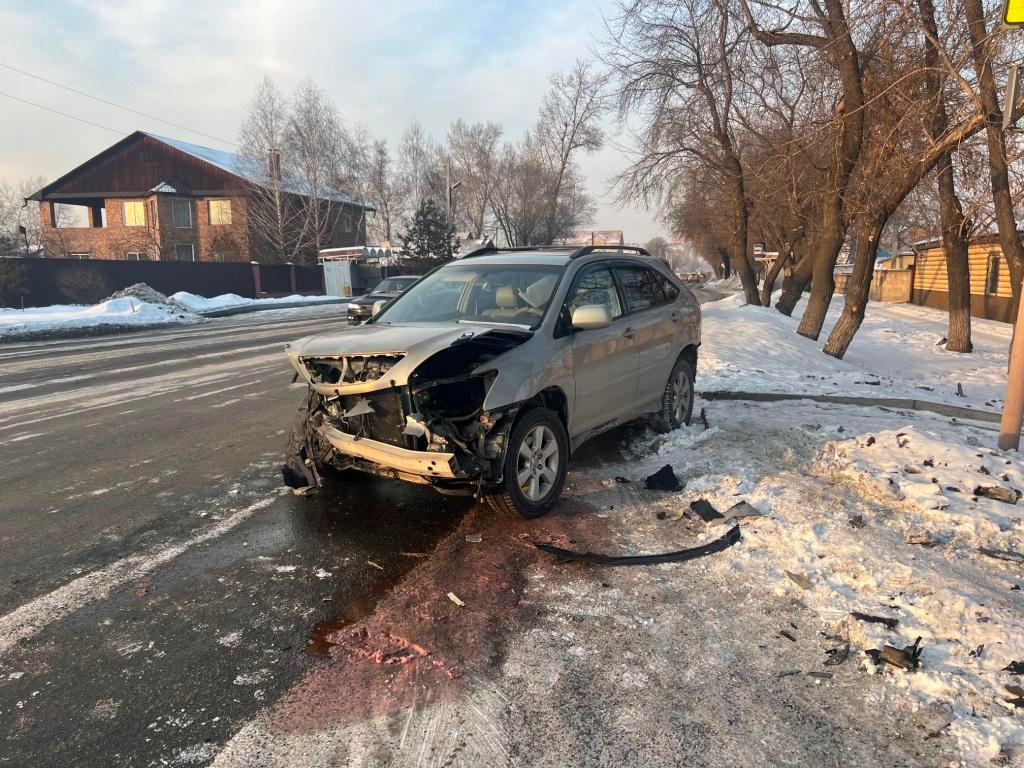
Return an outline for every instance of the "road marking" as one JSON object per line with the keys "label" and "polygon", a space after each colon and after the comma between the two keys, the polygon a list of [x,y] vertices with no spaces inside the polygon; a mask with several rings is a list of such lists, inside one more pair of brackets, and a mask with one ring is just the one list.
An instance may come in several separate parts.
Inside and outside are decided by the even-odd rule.
{"label": "road marking", "polygon": [[41,630],[90,604],[107,598],[116,589],[131,581],[147,575],[195,546],[225,534],[257,513],[273,504],[282,494],[274,494],[237,511],[201,533],[182,542],[145,554],[128,556],[98,570],[75,579],[67,584],[20,607],[0,619],[0,657],[5,654],[21,641],[31,637]]}

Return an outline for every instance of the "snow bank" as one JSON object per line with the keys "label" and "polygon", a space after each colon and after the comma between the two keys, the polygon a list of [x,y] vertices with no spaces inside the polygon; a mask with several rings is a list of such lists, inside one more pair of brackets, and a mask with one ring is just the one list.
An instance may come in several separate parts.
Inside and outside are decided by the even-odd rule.
{"label": "snow bank", "polygon": [[132,298],[113,298],[94,305],[59,305],[21,310],[11,309],[0,309],[0,336],[15,336],[38,332],[57,331],[105,326],[139,326],[184,324],[198,322],[202,319],[194,314],[176,309],[172,306],[146,303]]}
{"label": "snow bank", "polygon": [[225,294],[209,298],[180,290],[169,298],[193,312],[197,313],[241,306],[272,306],[276,304],[290,304],[313,303],[340,298],[338,297],[320,295],[314,296],[293,295],[282,297],[255,299],[246,298],[235,294]]}
{"label": "snow bank", "polygon": [[[882,676],[916,711],[939,706],[953,718],[944,735],[955,739],[966,767],[1024,755],[1024,716],[1010,704],[1006,685],[1024,685],[1024,677],[1005,668],[1024,659],[1024,564],[1024,503],[1004,503],[973,492],[980,486],[999,486],[1011,492],[1024,490],[1024,460],[1020,454],[991,450],[997,436],[992,429],[931,414],[798,402],[770,404],[739,402],[704,403],[712,428],[693,426],[653,440],[649,435],[634,442],[640,460],[600,469],[602,478],[621,473],[638,477],[670,462],[687,484],[677,503],[685,510],[693,499],[705,498],[721,511],[743,499],[755,505],[765,516],[742,521],[743,540],[731,550],[726,581],[766,590],[815,610],[822,623],[796,631],[799,643],[817,645],[823,651],[820,670],[826,671],[824,650],[850,641],[851,652],[844,665],[857,665],[859,674]],[[922,637],[922,667],[915,672],[874,665],[863,651],[910,644]],[[894,629],[852,618],[853,611],[898,620]],[[720,535],[725,528],[707,524],[707,539]]]}
{"label": "snow bank", "polygon": [[[795,334],[804,305],[801,301],[790,318],[774,309],[744,305],[743,296],[735,295],[703,306],[703,343],[698,371],[698,389],[718,390],[913,398],[987,410],[1000,410],[1005,387],[1007,354],[1012,328],[1009,324],[972,318],[974,353],[960,354],[946,351],[939,343],[945,336],[947,316],[944,312],[914,305],[871,303],[865,320],[843,361],[824,355],[821,349],[844,304],[841,296],[834,298],[819,342]],[[962,384],[963,398],[957,395],[957,383]]]}

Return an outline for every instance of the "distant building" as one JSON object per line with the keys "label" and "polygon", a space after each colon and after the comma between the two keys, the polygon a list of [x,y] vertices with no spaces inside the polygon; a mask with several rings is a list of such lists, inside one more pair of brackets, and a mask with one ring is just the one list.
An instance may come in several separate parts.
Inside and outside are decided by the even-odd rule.
{"label": "distant building", "polygon": [[[1002,252],[997,235],[992,234],[972,238],[968,245],[968,260],[971,312],[973,316],[1013,323],[1013,295],[1010,271]],[[919,241],[914,246],[912,302],[947,311],[949,306],[949,284],[944,250],[941,240]]]}
{"label": "distant building", "polygon": [[[274,173],[280,179],[286,205],[302,205],[311,198],[300,176],[269,161],[266,165],[226,152],[136,131],[30,196],[40,203],[41,240],[46,257],[130,260],[227,261],[274,260],[274,255],[250,219],[255,194]],[[323,243],[331,248],[365,244],[365,217],[373,207],[337,190],[325,188],[316,191],[317,203],[323,207],[327,230]],[[316,253],[302,254],[314,262]]]}
{"label": "distant building", "polygon": [[591,231],[577,231],[572,233],[560,242],[564,245],[581,247],[588,245],[611,246],[621,246],[625,244],[624,238],[622,230],[595,230]]}

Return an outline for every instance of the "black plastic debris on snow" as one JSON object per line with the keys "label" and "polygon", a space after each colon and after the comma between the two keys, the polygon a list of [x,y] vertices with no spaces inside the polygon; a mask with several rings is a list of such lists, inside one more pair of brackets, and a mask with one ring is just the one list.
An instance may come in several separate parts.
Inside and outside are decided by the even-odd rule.
{"label": "black plastic debris on snow", "polygon": [[740,525],[736,525],[719,538],[701,546],[665,553],[638,555],[611,555],[587,552],[580,553],[546,544],[535,543],[535,547],[562,560],[583,562],[596,565],[617,566],[646,565],[687,561],[723,551],[741,540]]}
{"label": "black plastic debris on snow", "polygon": [[645,485],[646,489],[673,492],[681,491],[684,485],[675,474],[671,465],[667,464],[656,472],[645,479]]}
{"label": "black plastic debris on snow", "polygon": [[1001,486],[979,486],[974,489],[974,495],[985,497],[1008,504],[1015,505],[1021,495],[1019,491],[1008,489]]}
{"label": "black plastic debris on snow", "polygon": [[1024,675],[1024,661],[1019,660],[1015,661],[1012,661],[1005,667],[1001,670],[1011,674],[1018,675]]}
{"label": "black plastic debris on snow", "polygon": [[988,557],[1009,562],[1020,563],[1024,564],[1024,554],[1011,550],[998,550],[989,548],[981,547],[979,553]]}
{"label": "black plastic debris on snow", "polygon": [[857,620],[869,623],[876,623],[885,625],[889,630],[895,630],[900,620],[894,618],[884,617],[872,615],[860,612],[854,611],[850,615]]}
{"label": "black plastic debris on snow", "polygon": [[922,638],[918,637],[913,644],[900,649],[886,644],[881,650],[871,649],[865,651],[869,658],[877,665],[884,663],[906,670],[915,670],[919,668],[920,664],[921,649],[920,644]]}
{"label": "black plastic debris on snow", "polygon": [[1024,708],[1024,689],[1016,685],[1006,685],[1005,690],[1015,698],[1006,700],[1008,703],[1017,708]]}
{"label": "black plastic debris on snow", "polygon": [[763,513],[747,501],[741,501],[726,510],[722,519],[717,524],[726,524],[741,518],[758,517],[763,516]]}
{"label": "black plastic debris on snow", "polygon": [[850,643],[844,641],[842,645],[833,648],[825,649],[826,658],[823,663],[827,666],[837,666],[843,663],[848,658],[850,650]]}
{"label": "black plastic debris on snow", "polygon": [[711,521],[722,519],[724,516],[719,512],[705,499],[699,499],[690,503],[691,510],[701,518],[705,522],[713,522]]}

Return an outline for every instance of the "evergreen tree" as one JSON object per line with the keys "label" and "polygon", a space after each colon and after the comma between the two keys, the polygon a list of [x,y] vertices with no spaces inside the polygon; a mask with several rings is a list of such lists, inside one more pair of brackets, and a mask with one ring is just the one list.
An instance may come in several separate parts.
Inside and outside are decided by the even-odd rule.
{"label": "evergreen tree", "polygon": [[407,258],[418,260],[430,260],[438,264],[451,259],[457,242],[450,230],[444,213],[430,198],[422,199],[417,208],[408,231],[400,235]]}

